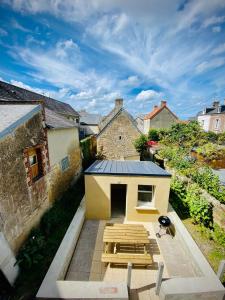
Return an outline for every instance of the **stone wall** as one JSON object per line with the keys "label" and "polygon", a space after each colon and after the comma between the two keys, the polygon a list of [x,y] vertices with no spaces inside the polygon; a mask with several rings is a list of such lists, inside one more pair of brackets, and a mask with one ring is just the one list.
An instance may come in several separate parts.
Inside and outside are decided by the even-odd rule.
{"label": "stone wall", "polygon": [[62,171],[60,163],[58,163],[51,167],[51,171],[49,173],[47,177],[48,185],[48,196],[50,203],[54,202],[57,198],[58,199],[69,186],[70,184],[75,182],[78,178],[80,175],[82,168],[82,163],[81,159],[80,148],[78,147],[74,149],[71,149],[69,153],[68,152],[69,162],[69,167],[66,171]]}
{"label": "stone wall", "polygon": [[43,160],[44,175],[48,170],[47,148],[46,135],[42,126],[43,118],[42,112],[41,111],[25,123],[17,128],[12,134],[8,135],[0,140],[0,154],[1,160],[0,179],[0,229],[3,233],[8,241],[13,251],[16,251],[26,237],[29,231],[38,221],[41,215],[48,205],[46,176],[44,176],[35,182],[31,182],[29,165],[27,160],[26,149],[38,145],[41,147],[41,153]]}
{"label": "stone wall", "polygon": [[100,134],[97,138],[97,153],[102,152],[105,159],[110,159],[117,160],[124,159],[130,157],[134,157],[139,160],[139,155],[136,150],[133,144],[135,139],[139,137],[140,133],[134,125],[131,120],[128,116],[126,112],[122,111]]}
{"label": "stone wall", "polygon": [[172,124],[176,122],[177,118],[166,108],[164,108],[161,112],[157,114],[154,118],[150,120],[150,128],[169,128]]}
{"label": "stone wall", "polygon": [[[221,203],[215,198],[209,194],[206,190],[201,189],[202,194],[207,201],[213,204],[213,218],[214,222],[218,224],[219,226],[225,230],[225,205]],[[174,176],[178,177],[178,179],[187,183],[192,183],[193,181],[189,178],[185,176],[182,176],[176,173],[175,170],[171,169],[170,168],[166,166],[166,170],[172,174]]]}
{"label": "stone wall", "polygon": [[[81,157],[79,144],[79,140],[73,143],[73,146],[67,148],[67,153],[69,160],[69,165],[67,169],[62,171],[60,162],[56,163],[50,167],[47,134],[47,129],[43,128],[44,115],[43,112],[39,112],[28,121],[19,127],[11,134],[0,140],[0,155],[1,159],[0,178],[0,230],[4,235],[15,254],[26,238],[32,228],[38,224],[42,215],[52,204],[58,198],[59,198],[72,182],[76,180],[81,171]],[[32,173],[29,163],[28,148],[38,148],[41,155],[43,176],[34,182],[32,179]],[[71,140],[75,140],[76,136],[71,133]],[[54,147],[58,147],[55,141]],[[78,140],[78,130],[76,127],[77,135]],[[57,143],[61,143],[60,138]]]}

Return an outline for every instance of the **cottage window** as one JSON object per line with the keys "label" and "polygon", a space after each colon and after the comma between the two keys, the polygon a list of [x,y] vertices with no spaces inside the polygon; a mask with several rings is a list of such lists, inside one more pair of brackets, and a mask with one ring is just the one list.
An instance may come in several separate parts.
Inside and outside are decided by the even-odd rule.
{"label": "cottage window", "polygon": [[217,119],[215,121],[215,129],[218,130],[220,126],[220,121],[221,120]]}
{"label": "cottage window", "polygon": [[29,149],[28,154],[29,158],[29,162],[31,170],[32,176],[32,180],[33,182],[37,180],[41,177],[43,176],[42,160],[41,155],[41,150],[38,148],[32,148],[34,149]]}
{"label": "cottage window", "polygon": [[152,203],[154,195],[154,186],[150,185],[138,185],[138,206],[152,206]]}
{"label": "cottage window", "polygon": [[63,172],[69,168],[69,159],[67,155],[66,157],[61,160],[61,168]]}

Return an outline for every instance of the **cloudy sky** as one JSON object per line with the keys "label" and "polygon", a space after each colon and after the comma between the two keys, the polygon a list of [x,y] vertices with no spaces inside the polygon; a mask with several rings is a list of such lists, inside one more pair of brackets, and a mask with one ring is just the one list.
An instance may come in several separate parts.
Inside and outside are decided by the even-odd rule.
{"label": "cloudy sky", "polygon": [[124,98],[126,108],[135,115],[142,113],[147,113],[162,99],[166,99],[170,107],[180,118],[187,118],[191,116],[215,99],[224,101],[225,95],[225,0],[219,0],[169,0],[66,0],[0,0],[0,79],[26,88],[32,89],[68,103],[78,110],[84,108],[90,111],[105,114],[112,108],[114,98],[119,97]]}

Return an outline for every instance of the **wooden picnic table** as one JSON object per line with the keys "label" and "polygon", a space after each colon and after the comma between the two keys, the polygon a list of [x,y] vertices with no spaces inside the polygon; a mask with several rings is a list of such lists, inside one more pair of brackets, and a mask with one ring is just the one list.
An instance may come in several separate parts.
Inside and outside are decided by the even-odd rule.
{"label": "wooden picnic table", "polygon": [[[127,224],[112,224],[114,225],[109,225],[105,227],[103,238],[104,246],[104,252],[102,255],[102,261],[107,262],[122,263],[130,261],[134,263],[147,264],[151,263],[152,261],[150,254],[148,254],[146,250],[146,246],[150,243],[147,230],[145,229],[143,225]],[[129,244],[131,246],[133,245],[135,249],[143,246],[144,251],[140,254],[141,253],[131,253],[129,248]],[[125,250],[125,253],[120,253],[120,248],[126,249]],[[127,254],[126,252],[127,248]]]}

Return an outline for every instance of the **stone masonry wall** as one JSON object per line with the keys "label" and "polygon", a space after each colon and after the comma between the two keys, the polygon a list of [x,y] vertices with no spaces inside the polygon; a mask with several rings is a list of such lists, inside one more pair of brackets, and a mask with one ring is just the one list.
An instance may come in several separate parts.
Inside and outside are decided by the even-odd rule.
{"label": "stone masonry wall", "polygon": [[77,180],[81,173],[82,169],[82,162],[80,149],[81,148],[77,147],[70,150],[68,154],[69,160],[69,167],[67,170],[63,171],[62,172],[60,163],[58,163],[51,167],[51,169],[47,177],[48,187],[48,196],[50,203],[54,202],[57,199],[62,195],[64,191],[68,188],[70,184],[75,182]]}
{"label": "stone masonry wall", "polygon": [[101,134],[101,135],[97,137],[97,151],[102,152],[106,159],[118,160],[133,156],[140,157],[136,150],[133,144],[134,140],[140,136],[140,132],[135,128],[132,122],[129,118],[126,113],[122,111],[120,115],[116,118],[115,118],[111,124],[110,123]]}
{"label": "stone masonry wall", "polygon": [[165,107],[161,112],[154,117],[150,122],[150,128],[169,128],[172,124],[176,122],[177,119],[176,119],[174,115],[169,112]]}
{"label": "stone masonry wall", "polygon": [[47,194],[47,187],[46,176],[41,177],[40,179],[32,183],[27,153],[26,148],[38,146],[41,150],[43,172],[45,175],[48,171],[48,155],[46,135],[42,125],[43,123],[44,116],[41,111],[25,123],[17,128],[12,134],[8,135],[0,140],[0,155],[1,159],[0,178],[0,229],[5,236],[14,252],[17,250],[26,237],[32,226],[33,226],[38,222],[40,217],[49,205]]}
{"label": "stone masonry wall", "polygon": [[[225,230],[225,205],[221,203],[215,198],[209,194],[206,190],[201,189],[202,194],[207,201],[213,204],[213,216],[214,222],[216,222],[219,226]],[[182,181],[189,183],[190,183],[194,182],[189,178],[185,176],[180,176],[182,175],[177,174],[175,170],[171,169],[167,166],[166,165],[166,170],[172,174],[172,175],[177,177]]]}

